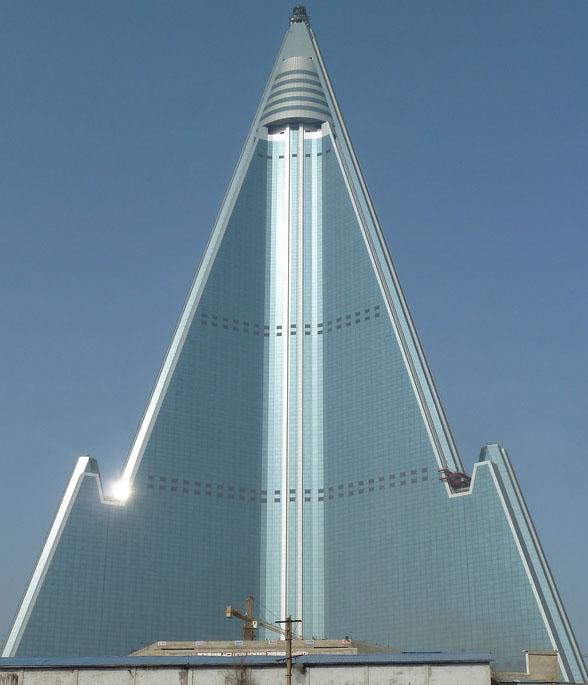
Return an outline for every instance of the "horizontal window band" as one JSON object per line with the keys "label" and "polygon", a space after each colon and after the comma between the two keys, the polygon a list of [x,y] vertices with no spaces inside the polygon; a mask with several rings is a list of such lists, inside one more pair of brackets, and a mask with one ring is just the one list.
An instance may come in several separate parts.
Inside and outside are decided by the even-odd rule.
{"label": "horizontal window band", "polygon": [[318,79],[318,75],[314,71],[301,69],[294,69],[292,70],[288,70],[284,71],[276,77],[276,81],[289,75],[294,74],[303,74],[312,76]]}
{"label": "horizontal window band", "polygon": [[321,86],[320,82],[311,80],[306,78],[290,78],[286,79],[278,84],[277,85],[281,87],[283,85],[295,84],[302,83],[315,86]]}
{"label": "horizontal window band", "polygon": [[298,102],[305,103],[307,102],[319,104],[328,109],[328,105],[324,99],[315,98],[306,96],[286,96],[288,97],[281,98],[274,101],[270,104],[266,105],[266,110],[270,109],[276,105],[288,102]]}
{"label": "horizontal window band", "polygon": [[292,87],[282,88],[280,83],[280,89],[276,90],[277,85],[273,87],[269,97],[271,98],[276,97],[280,95],[292,92],[306,92],[324,97],[323,91],[317,89],[305,87]]}
{"label": "horizontal window band", "polygon": [[292,106],[288,107],[282,107],[263,114],[262,120],[281,112],[290,111],[296,111],[300,110],[305,111],[316,112],[324,115],[330,118],[331,116],[330,112],[320,109],[316,107],[308,106]]}

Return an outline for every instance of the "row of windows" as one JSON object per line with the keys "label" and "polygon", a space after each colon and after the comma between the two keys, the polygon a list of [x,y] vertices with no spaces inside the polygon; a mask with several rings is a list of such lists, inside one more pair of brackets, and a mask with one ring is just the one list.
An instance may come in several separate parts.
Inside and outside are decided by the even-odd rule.
{"label": "row of windows", "polygon": [[[277,489],[272,491],[241,487],[230,485],[226,487],[222,484],[203,483],[199,481],[181,480],[176,478],[168,479],[164,475],[158,478],[149,474],[147,488],[165,491],[188,493],[205,496],[235,500],[256,502],[258,498],[261,503],[266,503],[272,499],[276,503],[281,501],[281,490]],[[425,466],[418,473],[416,468],[408,472],[371,478],[324,488],[305,488],[303,494],[305,502],[316,501],[320,502],[373,492],[393,489],[398,485],[402,487],[408,484],[416,484],[419,480],[419,476],[421,482],[428,481],[428,470]],[[288,490],[284,495],[291,502],[296,502],[296,488]]]}
{"label": "row of windows", "polygon": [[[261,158],[265,157],[267,159],[273,159],[273,155],[264,155],[260,153],[257,153],[257,156]],[[318,157],[323,156],[323,152],[318,152],[314,154]],[[294,153],[290,156],[294,158],[298,157],[298,153]],[[306,153],[304,156],[308,158],[312,156],[311,153]],[[284,159],[284,155],[278,155],[278,159]],[[330,153],[331,149],[330,148],[326,150],[326,153]]]}
{"label": "row of windows", "polygon": [[[279,338],[283,335],[284,330],[283,325],[276,325],[273,331],[269,325],[263,325],[246,321],[241,321],[227,317],[220,317],[214,314],[201,313],[201,325],[210,325],[215,328],[220,327],[226,330],[231,329],[236,332],[251,333],[259,336],[263,332],[264,337],[269,337],[272,332]],[[325,322],[316,323],[313,332],[313,325],[309,323],[304,323],[304,335],[316,334],[320,335],[343,329],[352,325],[368,321],[372,318],[380,318],[380,306],[376,305],[373,309],[367,308],[362,311],[357,311],[353,314],[347,314]],[[293,323],[290,326],[290,335],[297,335],[297,324]]]}

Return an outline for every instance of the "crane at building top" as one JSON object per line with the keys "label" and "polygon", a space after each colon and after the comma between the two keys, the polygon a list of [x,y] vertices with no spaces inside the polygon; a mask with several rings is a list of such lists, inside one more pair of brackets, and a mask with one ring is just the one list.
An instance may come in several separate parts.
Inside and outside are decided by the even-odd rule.
{"label": "crane at building top", "polygon": [[[226,618],[231,618],[235,617],[244,621],[243,632],[243,640],[246,641],[250,640],[254,641],[256,639],[255,634],[255,630],[260,626],[280,634],[285,637],[287,636],[287,631],[270,623],[254,617],[252,611],[253,596],[247,596],[247,607],[245,613],[242,613],[230,606],[226,606],[225,611]],[[291,633],[293,638],[304,640],[303,636],[295,633]]]}

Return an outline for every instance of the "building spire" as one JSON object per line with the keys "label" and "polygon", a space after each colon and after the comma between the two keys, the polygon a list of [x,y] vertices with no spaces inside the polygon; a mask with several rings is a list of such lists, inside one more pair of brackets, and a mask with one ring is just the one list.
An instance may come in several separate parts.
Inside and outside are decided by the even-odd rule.
{"label": "building spire", "polygon": [[298,5],[293,8],[293,12],[290,21],[291,24],[298,23],[305,23],[309,26],[309,17],[306,12],[306,8],[302,5]]}

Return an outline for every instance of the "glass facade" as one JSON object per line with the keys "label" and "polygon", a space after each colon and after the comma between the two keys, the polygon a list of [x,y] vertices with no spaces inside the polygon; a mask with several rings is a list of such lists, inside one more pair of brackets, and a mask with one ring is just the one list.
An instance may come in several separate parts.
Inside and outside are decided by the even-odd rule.
{"label": "glass facade", "polygon": [[492,651],[497,670],[524,670],[523,649],[558,649],[562,679],[579,682],[585,675],[577,647],[505,451],[495,445],[484,448],[469,485],[454,487],[439,478],[439,469],[463,470],[312,33],[304,21],[290,26],[121,478],[130,496],[104,499],[96,462],[83,457],[77,465],[5,647],[4,655],[126,654],[156,640],[238,639],[242,626],[225,620],[223,607],[254,594],[257,613],[266,620],[299,617],[306,637],[351,637],[403,650]]}

